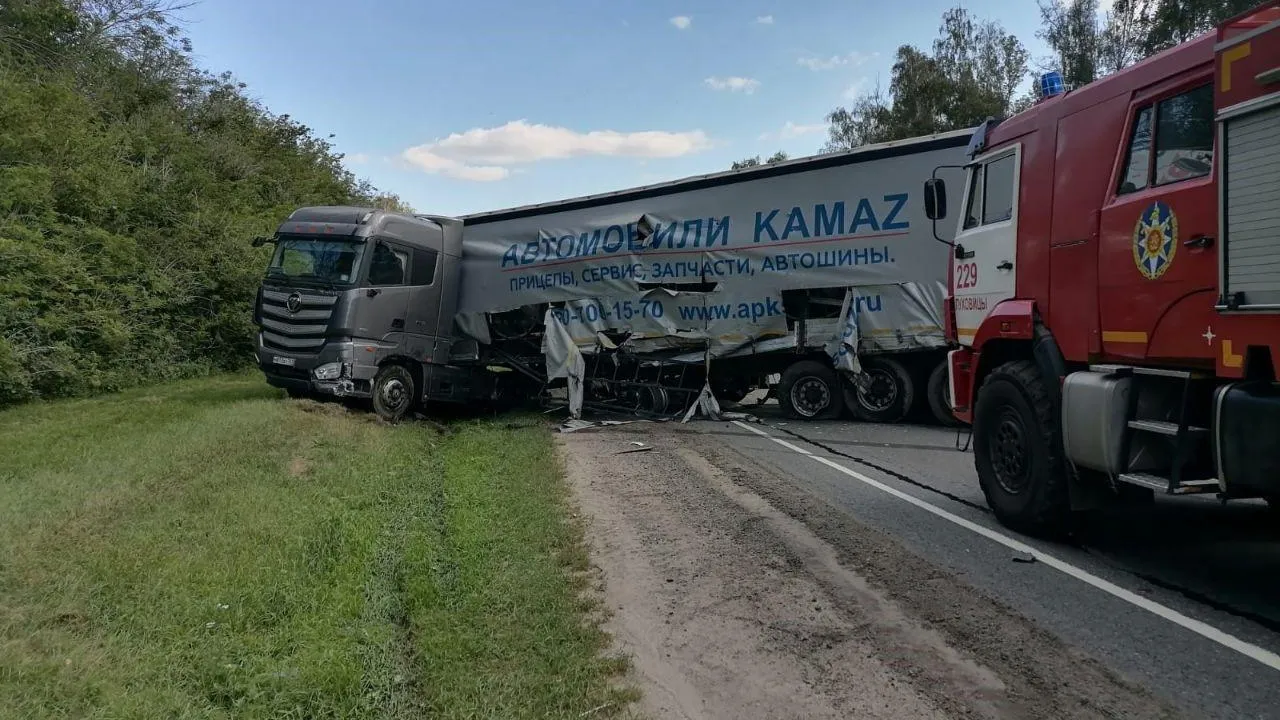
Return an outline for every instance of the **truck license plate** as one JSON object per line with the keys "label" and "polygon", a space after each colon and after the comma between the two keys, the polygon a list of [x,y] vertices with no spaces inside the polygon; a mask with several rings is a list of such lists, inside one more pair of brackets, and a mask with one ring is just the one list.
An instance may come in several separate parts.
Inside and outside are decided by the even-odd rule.
{"label": "truck license plate", "polygon": [[296,359],[289,357],[273,356],[272,360],[274,364],[282,365],[291,367],[295,365]]}

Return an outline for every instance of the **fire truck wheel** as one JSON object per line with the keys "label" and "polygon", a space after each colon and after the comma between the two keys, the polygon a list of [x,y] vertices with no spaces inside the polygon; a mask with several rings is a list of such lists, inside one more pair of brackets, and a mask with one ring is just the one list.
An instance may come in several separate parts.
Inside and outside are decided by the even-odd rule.
{"label": "fire truck wheel", "polygon": [[896,423],[904,419],[912,407],[915,395],[915,383],[906,368],[898,362],[887,358],[868,358],[861,361],[862,376],[851,380],[846,385],[847,402],[853,415],[863,421],[881,423]]}
{"label": "fire truck wheel", "polygon": [[788,418],[805,420],[837,418],[843,409],[843,398],[839,379],[832,368],[818,361],[804,360],[792,364],[781,375],[777,395],[783,415]]}
{"label": "fire truck wheel", "polygon": [[1069,505],[1065,472],[1056,452],[1057,423],[1045,381],[1032,361],[1014,361],[998,366],[985,379],[978,394],[975,410],[973,433],[975,464],[983,492],[996,517],[1006,526],[1025,533],[1051,536],[1059,534],[1065,527]]}
{"label": "fire truck wheel", "polygon": [[944,359],[930,374],[927,386],[927,397],[930,409],[935,419],[941,424],[948,427],[954,427],[959,424],[951,409],[950,387],[946,360]]}
{"label": "fire truck wheel", "polygon": [[414,378],[409,369],[401,365],[391,364],[382,367],[375,377],[372,390],[372,405],[378,417],[389,422],[397,422],[405,416],[415,404],[416,390]]}

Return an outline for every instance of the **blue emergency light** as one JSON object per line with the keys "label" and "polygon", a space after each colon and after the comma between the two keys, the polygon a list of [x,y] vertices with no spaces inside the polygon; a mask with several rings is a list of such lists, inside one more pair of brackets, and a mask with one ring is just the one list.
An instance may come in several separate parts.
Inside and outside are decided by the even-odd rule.
{"label": "blue emergency light", "polygon": [[1039,85],[1040,95],[1043,100],[1066,92],[1066,87],[1061,73],[1057,71],[1050,71],[1041,75],[1039,79]]}

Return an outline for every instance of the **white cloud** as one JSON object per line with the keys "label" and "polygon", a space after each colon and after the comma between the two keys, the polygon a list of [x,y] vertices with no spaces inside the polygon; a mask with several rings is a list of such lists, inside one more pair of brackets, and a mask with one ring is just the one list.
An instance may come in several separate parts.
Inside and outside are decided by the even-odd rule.
{"label": "white cloud", "polygon": [[503,180],[513,172],[509,166],[548,160],[590,156],[621,156],[646,158],[682,156],[708,148],[711,143],[703,131],[675,132],[659,131],[621,132],[610,130],[599,130],[582,133],[568,128],[529,123],[523,119],[492,128],[476,128],[425,144],[409,148],[401,154],[404,159],[418,168],[430,173],[479,182]]}
{"label": "white cloud", "polygon": [[766,25],[770,25],[774,24],[774,17],[771,15],[765,15],[763,16],[758,16],[755,21],[757,24]]}
{"label": "white cloud", "polygon": [[797,63],[814,71],[824,71],[847,65],[857,67],[878,56],[878,53],[863,53],[855,51],[844,55],[834,55],[826,58],[809,56],[798,58]]}
{"label": "white cloud", "polygon": [[843,97],[847,100],[856,100],[867,92],[870,84],[870,79],[866,77],[862,77],[857,79],[844,90]]}
{"label": "white cloud", "polygon": [[745,94],[752,94],[759,88],[761,83],[757,79],[742,77],[732,76],[730,77],[708,77],[703,81],[711,88],[717,90],[735,92],[741,92]]}
{"label": "white cloud", "polygon": [[354,153],[349,155],[345,155],[344,159],[347,165],[363,165],[368,163],[370,159],[369,155],[365,153]]}
{"label": "white cloud", "polygon": [[761,134],[758,139],[764,141],[779,139],[792,139],[806,135],[823,132],[827,130],[827,125],[822,123],[806,124],[798,124],[788,120],[779,131],[773,132],[766,132]]}
{"label": "white cloud", "polygon": [[690,27],[692,22],[690,16],[676,16],[669,19],[669,22],[679,30],[684,30]]}
{"label": "white cloud", "polygon": [[819,123],[811,124],[797,124],[787,120],[780,132],[780,136],[785,139],[794,138],[813,133],[817,133],[825,131],[828,127],[824,124]]}

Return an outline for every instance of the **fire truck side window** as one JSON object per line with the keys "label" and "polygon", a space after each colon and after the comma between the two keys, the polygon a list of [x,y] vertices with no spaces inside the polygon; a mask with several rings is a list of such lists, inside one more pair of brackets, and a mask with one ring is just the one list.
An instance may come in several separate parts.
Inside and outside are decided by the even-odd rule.
{"label": "fire truck side window", "polygon": [[983,215],[983,225],[1010,220],[1013,212],[1014,192],[1015,156],[1010,154],[986,164],[984,190]]}
{"label": "fire truck side window", "polygon": [[980,223],[979,215],[982,204],[982,187],[984,175],[982,166],[977,166],[971,169],[972,179],[966,204],[965,217],[963,229],[977,227]]}
{"label": "fire truck side window", "polygon": [[1155,185],[1162,185],[1209,175],[1212,166],[1214,135],[1213,93],[1211,85],[1203,85],[1185,93],[1160,101],[1157,107],[1155,147]]}
{"label": "fire truck side window", "polygon": [[1121,194],[1131,193],[1147,188],[1150,169],[1151,125],[1152,107],[1145,107],[1138,111],[1130,138],[1128,153],[1124,174],[1117,192]]}

